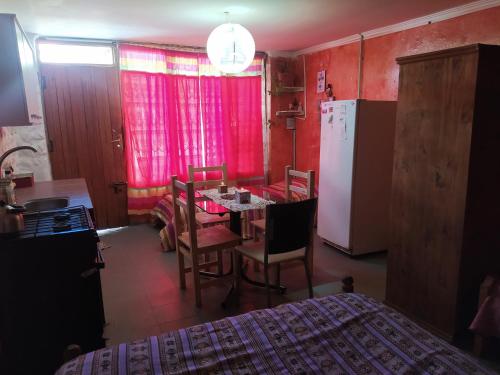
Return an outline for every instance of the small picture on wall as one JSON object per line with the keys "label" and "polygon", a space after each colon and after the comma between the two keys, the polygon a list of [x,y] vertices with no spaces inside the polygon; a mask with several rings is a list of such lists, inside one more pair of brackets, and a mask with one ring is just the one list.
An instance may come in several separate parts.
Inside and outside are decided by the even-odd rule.
{"label": "small picture on wall", "polygon": [[317,75],[317,93],[321,93],[325,91],[326,73],[325,69],[321,71],[319,71]]}

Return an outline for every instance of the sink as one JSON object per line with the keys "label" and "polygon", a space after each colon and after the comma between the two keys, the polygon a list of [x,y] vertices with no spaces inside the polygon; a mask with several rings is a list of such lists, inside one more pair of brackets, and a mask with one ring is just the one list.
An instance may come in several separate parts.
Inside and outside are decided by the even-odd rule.
{"label": "sink", "polygon": [[44,211],[62,208],[68,207],[69,201],[69,197],[54,197],[50,198],[35,199],[28,201],[24,204],[27,212]]}

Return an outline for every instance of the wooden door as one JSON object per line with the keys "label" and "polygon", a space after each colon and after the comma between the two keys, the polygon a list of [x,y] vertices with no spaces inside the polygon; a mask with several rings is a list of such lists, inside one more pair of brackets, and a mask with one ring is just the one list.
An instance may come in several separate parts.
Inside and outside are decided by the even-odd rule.
{"label": "wooden door", "polygon": [[94,207],[94,214],[99,228],[115,227],[126,225],[128,221],[127,211],[126,180],[122,139],[122,119],[119,86],[119,76],[117,67],[99,66],[79,66],[48,64],[41,64],[41,70],[43,81],[43,95],[52,171],[54,179],[61,179],[81,177],[86,179]]}

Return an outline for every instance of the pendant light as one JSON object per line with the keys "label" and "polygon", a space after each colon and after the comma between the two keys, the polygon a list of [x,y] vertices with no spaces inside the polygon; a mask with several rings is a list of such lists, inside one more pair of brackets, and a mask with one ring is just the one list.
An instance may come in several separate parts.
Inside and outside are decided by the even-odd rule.
{"label": "pendant light", "polygon": [[212,64],[224,73],[238,73],[243,71],[250,65],[254,58],[255,52],[255,42],[250,32],[241,25],[227,22],[228,12],[225,12],[226,16],[226,23],[218,26],[210,33],[207,43],[207,50],[208,56]]}

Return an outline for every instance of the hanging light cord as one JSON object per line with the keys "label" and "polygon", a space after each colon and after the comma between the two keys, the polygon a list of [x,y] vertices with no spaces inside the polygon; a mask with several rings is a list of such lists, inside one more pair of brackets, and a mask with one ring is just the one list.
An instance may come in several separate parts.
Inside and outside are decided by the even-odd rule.
{"label": "hanging light cord", "polygon": [[[233,35],[233,64],[237,63],[236,62],[236,44],[234,36],[234,29],[231,29],[231,31]],[[229,11],[226,11],[224,12],[225,16],[225,22],[226,24],[230,24],[230,16]]]}

